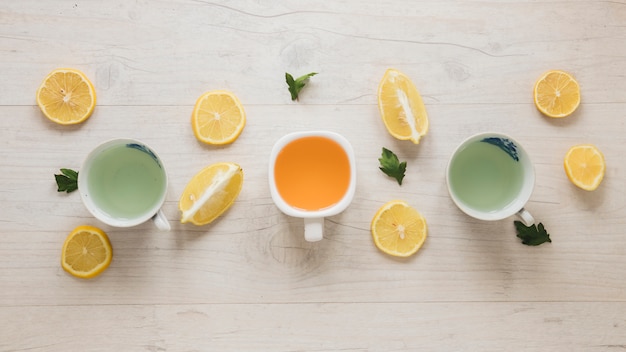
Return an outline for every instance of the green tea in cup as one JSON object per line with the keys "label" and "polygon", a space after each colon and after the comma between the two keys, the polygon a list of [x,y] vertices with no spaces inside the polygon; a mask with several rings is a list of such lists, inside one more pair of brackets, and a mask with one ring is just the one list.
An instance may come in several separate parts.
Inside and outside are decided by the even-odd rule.
{"label": "green tea in cup", "polygon": [[124,227],[137,225],[154,217],[160,217],[160,221],[154,221],[159,228],[165,230],[169,229],[169,225],[160,210],[165,198],[167,187],[167,177],[163,164],[157,155],[148,147],[139,141],[128,139],[116,139],[102,144],[91,152],[81,167],[78,180],[80,193],[84,203],[90,212],[100,220],[112,226]]}
{"label": "green tea in cup", "polygon": [[484,220],[498,220],[517,213],[527,223],[535,222],[524,207],[532,192],[535,178],[532,163],[521,145],[510,137],[502,134],[489,132],[470,137],[457,148],[450,159],[447,171],[447,182],[450,195],[457,206],[464,212],[473,217]]}

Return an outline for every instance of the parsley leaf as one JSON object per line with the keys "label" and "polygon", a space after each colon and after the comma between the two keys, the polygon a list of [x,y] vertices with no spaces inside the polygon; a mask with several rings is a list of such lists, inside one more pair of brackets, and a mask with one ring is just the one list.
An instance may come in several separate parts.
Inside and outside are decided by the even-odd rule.
{"label": "parsley leaf", "polygon": [[309,78],[317,74],[316,72],[312,72],[299,77],[295,81],[293,77],[290,73],[285,73],[286,81],[288,87],[289,93],[290,91],[292,101],[298,100],[299,93],[306,84],[308,82]]}
{"label": "parsley leaf", "polygon": [[397,156],[391,151],[383,147],[382,150],[382,156],[378,159],[380,163],[381,167],[378,168],[387,175],[396,179],[399,185],[402,185],[402,181],[405,175],[407,165],[407,161],[400,162]]}
{"label": "parsley leaf", "polygon": [[60,170],[62,174],[54,174],[55,178],[58,188],[57,192],[65,192],[69,193],[74,191],[78,189],[77,178],[78,180],[78,172],[70,169],[62,168]]}
{"label": "parsley leaf", "polygon": [[541,244],[545,242],[552,242],[547,231],[545,229],[543,224],[539,222],[538,226],[534,224],[530,226],[525,226],[522,222],[518,221],[513,221],[517,232],[517,236],[521,239],[523,244],[531,246],[536,246]]}

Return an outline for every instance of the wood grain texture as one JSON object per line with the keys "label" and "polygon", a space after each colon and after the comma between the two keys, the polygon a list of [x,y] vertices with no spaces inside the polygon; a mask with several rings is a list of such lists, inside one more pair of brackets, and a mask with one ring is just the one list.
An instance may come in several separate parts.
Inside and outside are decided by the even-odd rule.
{"label": "wood grain texture", "polygon": [[[153,305],[107,305],[93,306],[19,307],[5,309],[0,315],[8,325],[6,332],[22,338],[2,341],[6,350],[75,350],[108,351],[112,350],[165,351],[173,350],[192,351],[220,350],[315,351],[394,351],[419,350],[540,351],[553,350],[618,351],[623,348],[624,317],[617,310],[626,310],[626,304],[586,303],[429,303],[267,304]],[[18,326],[31,324],[32,336],[27,336]],[[73,321],[73,329],[58,329],[59,325],[67,325],[67,321]]]}
{"label": "wood grain texture", "polygon": [[[626,351],[626,172],[624,112],[626,108],[626,1],[365,1],[321,2],[299,1],[108,1],[106,6],[96,2],[24,0],[0,5],[0,308],[0,351],[202,351],[211,350],[256,351]],[[450,153],[467,136],[489,129],[511,134],[524,145],[535,165],[537,184],[527,207],[549,230],[553,243],[533,248],[522,245],[515,235],[512,218],[496,222],[475,221],[459,211],[448,197],[444,173]],[[151,223],[128,229],[114,229],[96,221],[83,206],[77,194],[57,194],[53,175],[60,167],[79,168],[88,151],[104,140],[128,136],[145,141],[160,154],[171,179],[164,211],[173,229],[168,233],[158,232]],[[340,132],[354,145],[357,165],[357,191],[349,209],[325,221],[326,238],[317,244],[303,241],[303,221],[283,215],[272,203],[266,174],[272,143],[288,132],[321,129]],[[178,199],[188,180],[203,167],[218,161],[238,162],[244,169],[244,187],[234,206],[214,223],[203,227],[179,223]],[[394,140],[384,129],[376,103],[377,84],[388,66],[398,68],[411,77],[424,98],[430,118],[430,132],[419,145]],[[35,104],[34,93],[48,71],[64,66],[82,69],[95,84],[99,102],[91,119],[78,126],[59,126],[47,121]],[[405,199],[426,217],[430,233],[423,248],[409,260],[396,260],[376,250],[369,231],[371,217],[387,200]],[[190,117],[196,98],[211,89],[230,89],[241,99],[249,120],[240,138],[230,146],[210,147],[197,142],[191,130]],[[87,282],[67,275],[59,265],[61,246],[68,233],[78,224],[98,225],[110,235],[115,255],[109,270]],[[557,68],[572,72],[581,85],[582,103],[575,115],[558,121],[543,117],[532,104],[531,87],[542,72]],[[561,161],[570,145],[594,142],[608,160],[606,178],[596,192],[579,191],[566,178]],[[377,169],[383,145],[409,163],[402,187]],[[285,71],[297,74],[319,71],[302,93],[299,103],[291,102],[284,80]]]}

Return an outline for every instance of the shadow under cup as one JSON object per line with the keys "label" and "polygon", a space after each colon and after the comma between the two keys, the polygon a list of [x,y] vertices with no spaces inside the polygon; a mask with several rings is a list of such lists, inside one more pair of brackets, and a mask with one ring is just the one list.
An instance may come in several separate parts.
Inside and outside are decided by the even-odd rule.
{"label": "shadow under cup", "polygon": [[128,227],[138,225],[154,217],[159,211],[166,197],[167,183],[167,176],[162,162],[152,149],[138,141],[130,139],[116,139],[105,142],[94,149],[87,157],[80,170],[78,179],[79,189],[83,202],[89,211],[99,220],[109,225],[119,227]]}
{"label": "shadow under cup", "polygon": [[519,143],[509,136],[499,133],[489,132],[475,135],[470,137],[461,143],[455,150],[449,162],[446,173],[448,191],[455,204],[466,214],[479,220],[501,220],[517,213],[528,226],[535,221],[524,208],[533,191],[535,180],[534,167],[526,152]]}

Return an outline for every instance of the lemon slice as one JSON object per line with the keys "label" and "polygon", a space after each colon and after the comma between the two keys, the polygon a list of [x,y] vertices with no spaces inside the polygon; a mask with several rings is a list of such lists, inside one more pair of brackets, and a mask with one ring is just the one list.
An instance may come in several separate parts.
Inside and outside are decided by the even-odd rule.
{"label": "lemon slice", "polygon": [[580,103],[580,90],[578,82],[567,72],[556,70],[552,70],[543,74],[537,81],[533,89],[534,99],[534,103],[538,110],[547,116],[554,118],[562,118],[570,115],[576,110]]}
{"label": "lemon slice", "polygon": [[418,91],[414,85],[408,77],[400,71],[393,69],[388,69],[380,82],[378,89],[378,105],[382,119],[389,133],[394,137],[400,140],[409,140],[418,145],[420,140],[428,131],[429,123],[424,104]]}
{"label": "lemon slice", "polygon": [[69,68],[61,68],[53,71],[45,77],[36,94],[37,103],[44,115],[52,121],[60,124],[67,125],[81,123],[91,116],[96,104],[96,95],[94,87],[85,74],[78,70]]}
{"label": "lemon slice", "polygon": [[234,163],[218,163],[209,166],[203,169],[192,178],[184,190],[179,201],[179,209],[182,213],[181,218],[182,223],[190,222],[196,225],[204,225],[210,223],[227,210],[233,203],[239,194],[241,190],[243,182],[243,172],[240,166]]}
{"label": "lemon slice", "polygon": [[101,229],[92,226],[84,225],[76,228],[69,234],[65,241],[62,249],[61,264],[64,270],[74,276],[81,278],[92,278],[103,272],[109,265],[112,259],[112,249],[111,244],[107,236]]}
{"label": "lemon slice", "polygon": [[208,92],[199,97],[195,105],[192,115],[192,128],[197,139],[207,144],[214,145],[222,145],[231,143],[237,139],[243,130],[246,122],[246,117],[242,105],[234,94],[227,91],[220,90]]}
{"label": "lemon slice", "polygon": [[595,146],[590,144],[582,144],[571,147],[566,154],[564,161],[564,168],[567,176],[573,184],[580,188],[588,191],[592,191],[598,188],[604,177],[606,166],[604,157],[600,150]]}
{"label": "lemon slice", "polygon": [[373,219],[371,225],[371,231],[375,245],[383,252],[393,256],[402,257],[409,257],[418,251],[423,244],[427,236],[427,226],[426,221],[420,213],[405,202],[400,200],[394,200],[385,204],[378,210]]}

